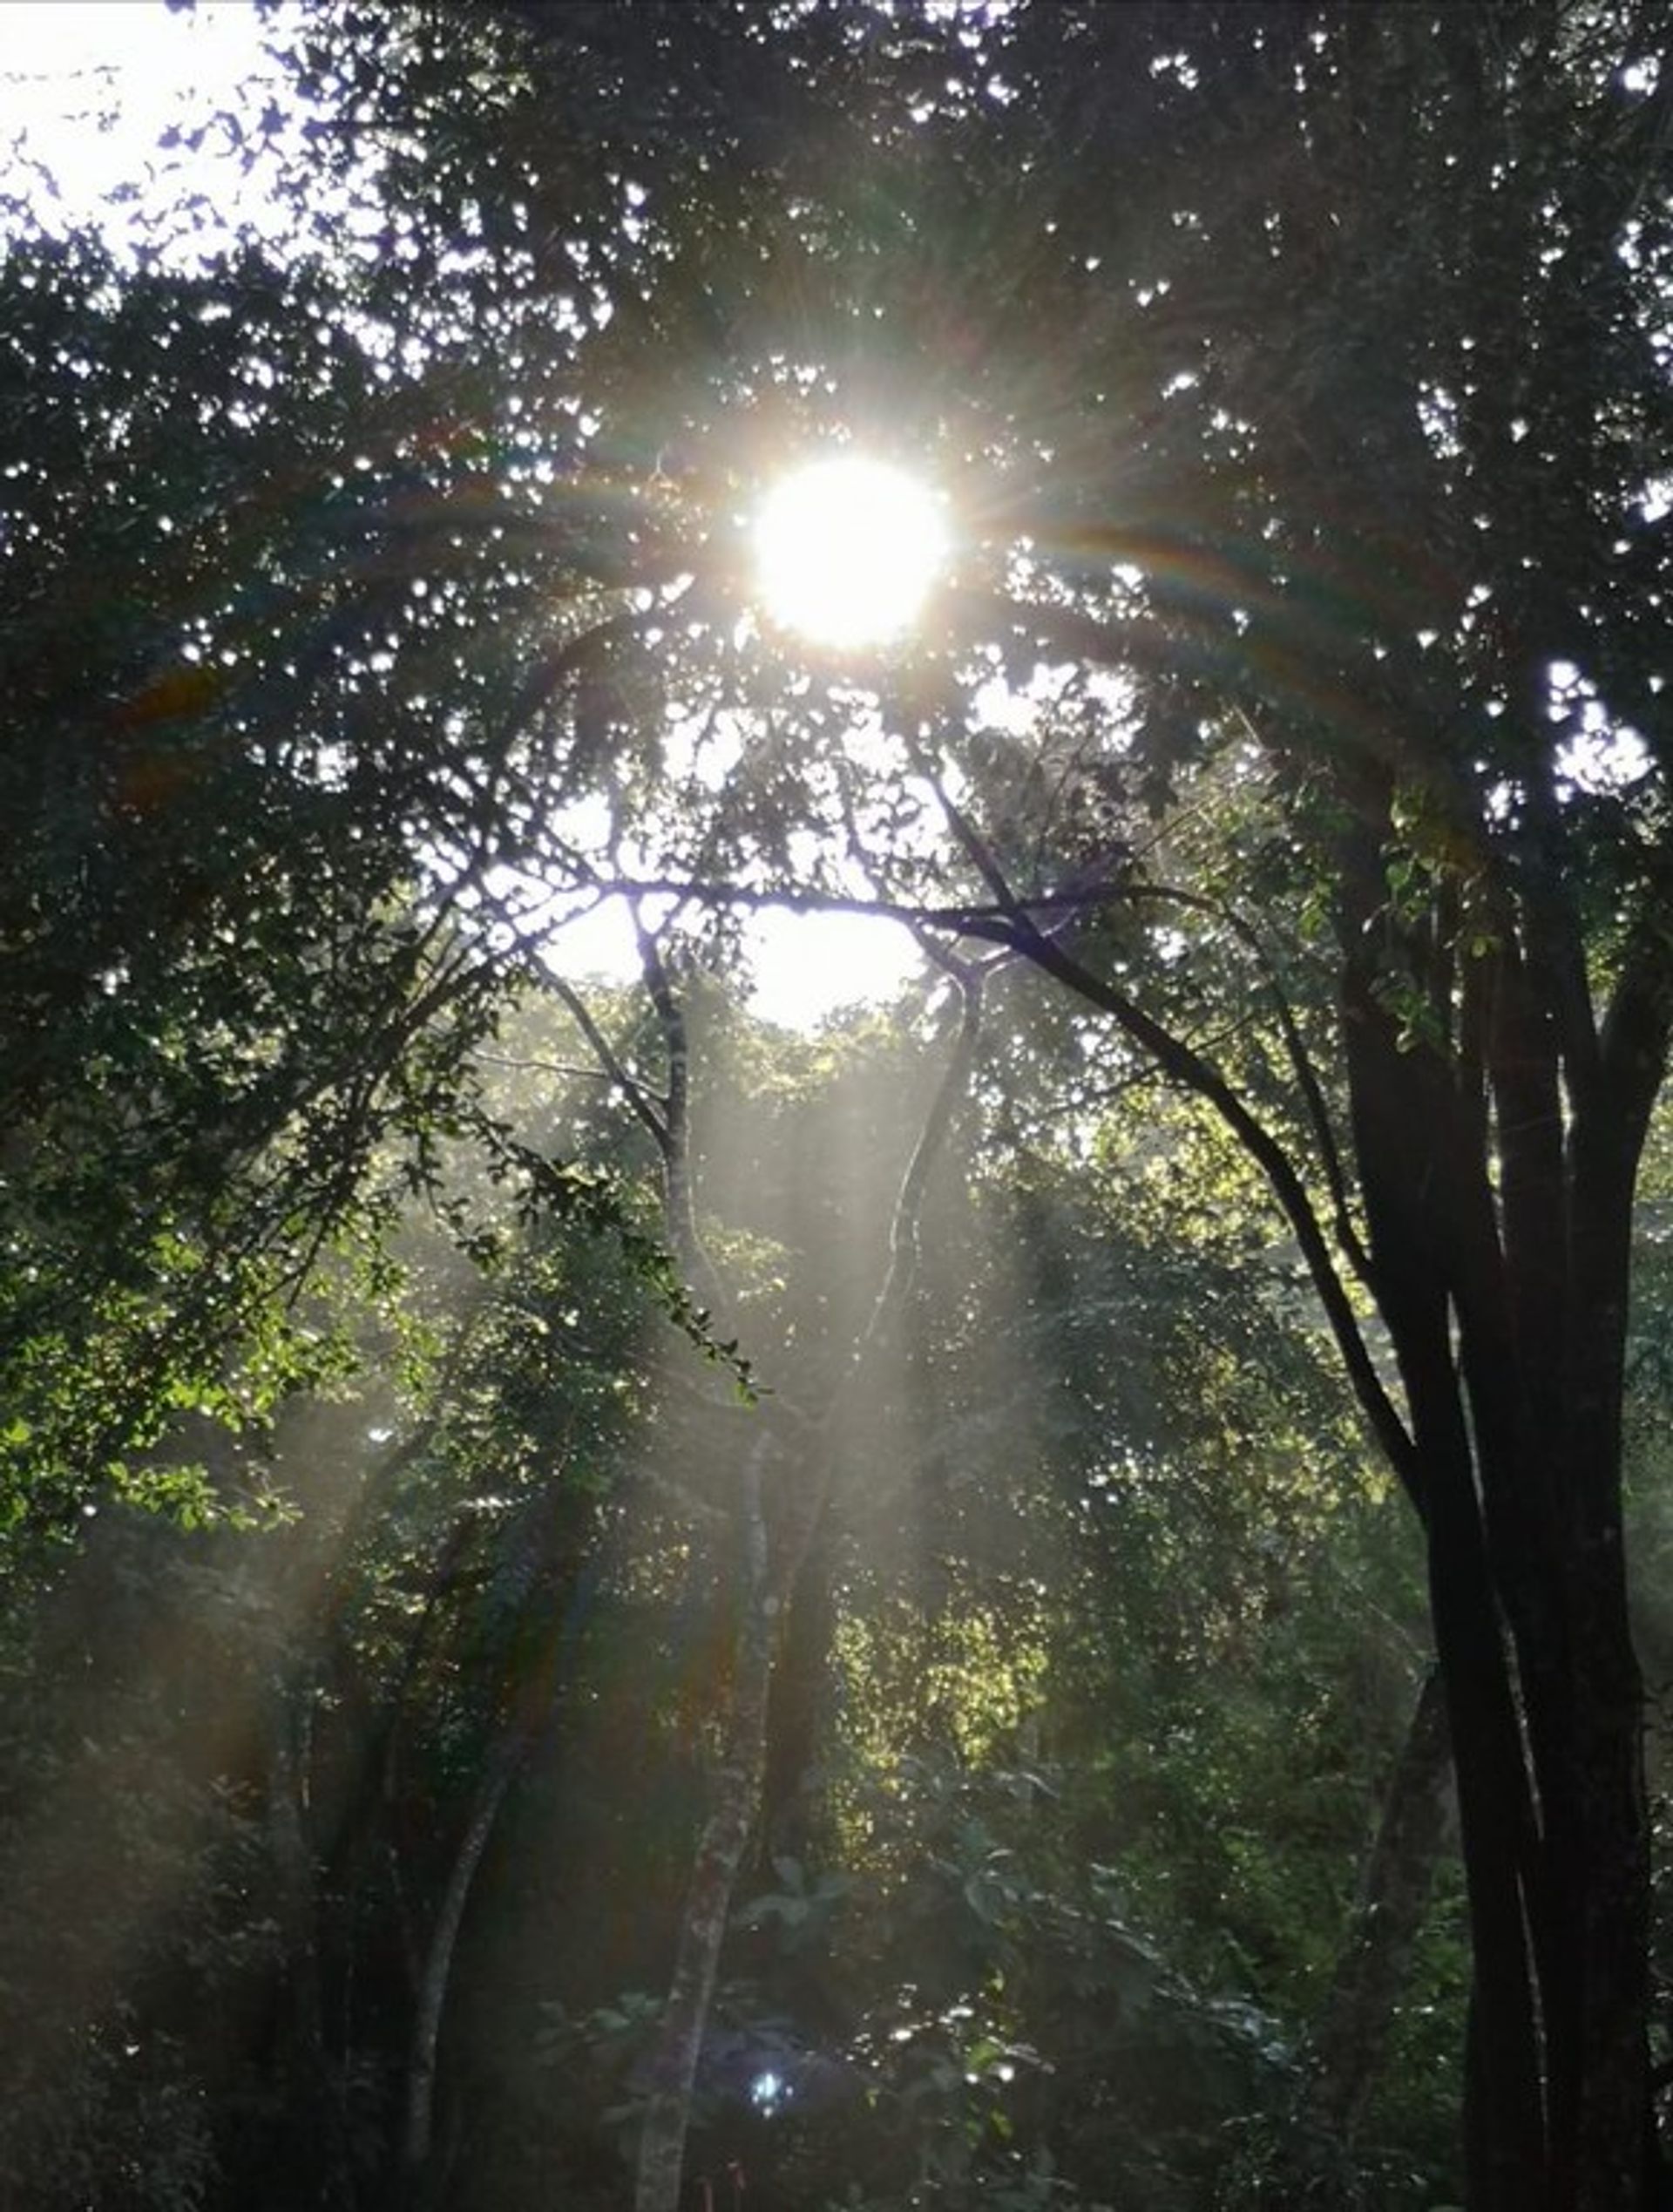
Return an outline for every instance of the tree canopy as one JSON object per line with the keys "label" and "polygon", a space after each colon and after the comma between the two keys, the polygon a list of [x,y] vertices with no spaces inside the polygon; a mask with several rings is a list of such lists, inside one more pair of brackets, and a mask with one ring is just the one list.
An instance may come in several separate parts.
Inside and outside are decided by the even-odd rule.
{"label": "tree canopy", "polygon": [[[1667,825],[1670,173],[1666,16],[1651,0],[907,4],[306,5],[273,18],[308,123],[288,227],[193,268],[53,229],[18,180],[0,247],[0,619],[9,864],[0,882],[0,1442],[17,1587],[7,1661],[43,1700],[7,1754],[16,1989],[38,1985],[30,1883],[73,1915],[72,1811],[114,1792],[142,1879],[87,1924],[43,2048],[82,2048],[62,2097],[19,2081],[12,2186],[41,2204],[254,2202],[227,2142],[246,2066],[279,2054],[261,2119],[284,2201],[521,2203],[553,2143],[573,2194],[671,2212],[768,2168],[786,2204],[1425,2204],[1456,2193],[1476,2212],[1642,2212],[1663,2202],[1656,1878],[1627,1476],[1654,1494],[1657,1214],[1637,1198],[1673,1031]],[[841,451],[910,472],[945,518],[943,566],[915,620],[877,642],[816,641],[773,616],[751,525],[788,468]],[[762,913],[888,916],[920,947],[922,980],[818,1042],[762,1033],[740,1004]],[[78,1666],[102,1681],[122,1641],[73,1592],[136,1589],[156,1561],[168,1639],[234,1651],[240,1745],[161,1657],[76,1760]],[[613,914],[629,953],[613,981],[588,976],[588,928]],[[213,2082],[193,1991],[239,2023]],[[507,2147],[484,2152],[498,2054]],[[148,1759],[179,1782],[166,1807],[132,1778]],[[279,106],[237,133],[294,144]],[[130,1517],[159,1503],[202,1544]]]}

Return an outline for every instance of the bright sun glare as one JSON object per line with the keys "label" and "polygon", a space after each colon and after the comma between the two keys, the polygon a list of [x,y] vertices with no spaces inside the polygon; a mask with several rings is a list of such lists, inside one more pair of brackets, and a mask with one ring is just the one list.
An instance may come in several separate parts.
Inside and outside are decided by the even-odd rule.
{"label": "bright sun glare", "polygon": [[843,650],[882,641],[908,628],[918,612],[945,551],[946,533],[938,503],[921,484],[888,464],[843,455],[808,464],[785,478],[768,495],[755,526],[756,564],[764,605],[774,621],[817,643]]}

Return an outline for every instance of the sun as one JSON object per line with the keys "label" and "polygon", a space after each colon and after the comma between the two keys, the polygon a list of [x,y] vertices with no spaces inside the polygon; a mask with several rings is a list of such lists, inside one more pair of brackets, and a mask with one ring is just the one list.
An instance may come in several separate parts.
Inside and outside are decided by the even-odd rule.
{"label": "sun", "polygon": [[848,649],[883,642],[909,628],[918,613],[946,551],[946,531],[939,502],[927,488],[902,470],[873,459],[843,454],[808,463],[781,480],[765,499],[755,520],[755,564],[762,602],[774,622],[828,648]]}

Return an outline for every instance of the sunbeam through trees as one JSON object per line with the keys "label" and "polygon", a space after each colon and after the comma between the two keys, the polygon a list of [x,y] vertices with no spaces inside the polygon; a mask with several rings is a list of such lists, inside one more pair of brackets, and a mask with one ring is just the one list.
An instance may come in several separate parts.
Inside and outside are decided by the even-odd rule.
{"label": "sunbeam through trees", "polygon": [[78,142],[20,103],[0,207],[0,2203],[26,2212],[1654,2212],[1670,2204],[1670,1497],[1667,1064],[1673,1021],[1668,528],[1673,491],[1673,66],[1662,0],[292,0],[241,24],[132,6],[206,60],[168,112],[85,47],[97,9],[30,10],[30,98],[89,105]]}

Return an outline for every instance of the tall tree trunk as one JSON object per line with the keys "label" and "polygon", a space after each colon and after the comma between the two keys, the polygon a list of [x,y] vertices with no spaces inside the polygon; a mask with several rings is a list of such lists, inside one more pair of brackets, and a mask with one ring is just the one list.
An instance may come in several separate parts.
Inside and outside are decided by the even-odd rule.
{"label": "tall tree trunk", "polygon": [[1651,905],[1621,961],[1608,1014],[1594,1033],[1575,917],[1521,876],[1475,881],[1492,926],[1468,944],[1444,899],[1419,924],[1390,903],[1385,861],[1396,831],[1391,782],[1367,764],[1350,786],[1356,817],[1338,852],[1344,1047],[1357,1188],[1351,1191],[1322,1090],[1280,1000],[1280,1021],[1346,1263],[1371,1293],[1399,1369],[1398,1401],[1372,1356],[1297,1158],[1218,1066],[1147,1011],[1118,980],[1093,973],[1042,933],[1016,903],[967,824],[960,833],[995,890],[1018,950],[1112,1019],[1164,1076],[1209,1104],[1264,1175],[1294,1232],[1357,1397],[1426,1528],[1432,1617],[1458,1777],[1460,1832],[1473,1947],[1466,2064],[1466,2151],[1471,2212],[1642,2212],[1662,2204],[1662,2164],[1651,2116],[1648,2059],[1649,1833],[1642,1769],[1641,1694],[1627,1612],[1621,1510],[1621,1405],[1634,1184],[1649,1112],[1665,1071],[1673,1004],[1664,917]]}
{"label": "tall tree trunk", "polygon": [[1662,1013],[1618,999],[1640,1034],[1633,1053],[1560,1054],[1558,1025],[1536,1001],[1510,912],[1465,990],[1484,1001],[1474,1062],[1412,1046],[1390,1008],[1385,977],[1368,957],[1350,965],[1347,1008],[1349,1071],[1376,1293],[1405,1381],[1429,1540],[1432,1606],[1458,1762],[1461,1837],[1475,1953],[1466,2080],[1466,2153],[1473,2212],[1639,2212],[1656,2161],[1648,2120],[1648,1827],[1642,1775],[1640,1694],[1627,1613],[1621,1529],[1620,1413],[1633,1180],[1666,1032]]}

